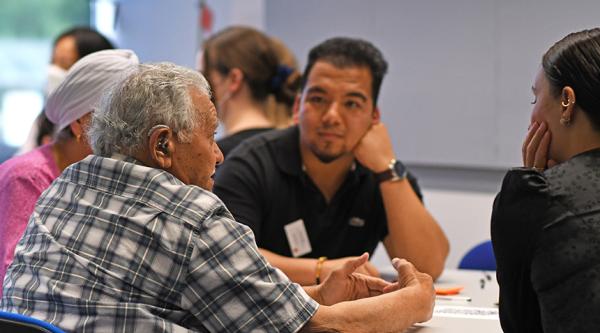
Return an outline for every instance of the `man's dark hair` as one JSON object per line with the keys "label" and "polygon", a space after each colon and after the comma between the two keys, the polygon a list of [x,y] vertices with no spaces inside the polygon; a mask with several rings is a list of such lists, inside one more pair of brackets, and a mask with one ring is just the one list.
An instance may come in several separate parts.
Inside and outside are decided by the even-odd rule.
{"label": "man's dark hair", "polygon": [[376,105],[381,85],[383,78],[387,71],[388,65],[381,52],[371,43],[361,39],[342,37],[336,37],[324,41],[310,50],[307,63],[302,80],[301,88],[304,89],[308,76],[314,65],[317,61],[325,61],[339,68],[343,68],[359,66],[364,66],[368,67],[372,75],[372,91],[373,105]]}

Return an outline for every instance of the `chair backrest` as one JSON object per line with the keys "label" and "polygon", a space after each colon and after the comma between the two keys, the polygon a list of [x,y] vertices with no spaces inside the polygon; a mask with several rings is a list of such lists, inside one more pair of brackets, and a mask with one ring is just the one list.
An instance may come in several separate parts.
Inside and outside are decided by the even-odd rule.
{"label": "chair backrest", "polygon": [[489,270],[496,270],[496,262],[491,241],[488,240],[478,244],[471,249],[464,255],[459,264],[459,269]]}
{"label": "chair backrest", "polygon": [[21,333],[65,333],[62,330],[50,324],[40,320],[19,314],[0,311],[0,332]]}

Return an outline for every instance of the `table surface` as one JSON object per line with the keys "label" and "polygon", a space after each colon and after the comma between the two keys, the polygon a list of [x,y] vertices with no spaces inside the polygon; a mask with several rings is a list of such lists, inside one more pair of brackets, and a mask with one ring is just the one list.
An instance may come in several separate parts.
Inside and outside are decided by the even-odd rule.
{"label": "table surface", "polygon": [[[470,297],[471,301],[461,300],[444,300],[436,299],[433,317],[427,322],[418,324],[409,329],[408,332],[429,333],[456,332],[484,332],[489,333],[502,332],[498,316],[498,301],[499,289],[494,271],[463,270],[451,269],[446,269],[435,284],[436,288],[465,287],[457,296]],[[395,276],[392,268],[380,269],[383,278],[389,278]]]}

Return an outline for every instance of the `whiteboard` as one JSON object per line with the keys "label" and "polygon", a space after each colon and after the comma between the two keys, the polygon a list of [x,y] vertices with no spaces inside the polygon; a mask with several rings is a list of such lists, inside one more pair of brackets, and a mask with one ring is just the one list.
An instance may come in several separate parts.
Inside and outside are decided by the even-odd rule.
{"label": "whiteboard", "polygon": [[368,39],[381,49],[390,65],[389,71],[383,83],[379,104],[384,121],[390,129],[397,157],[410,164],[421,165],[501,169],[520,164],[520,148],[529,123],[532,96],[530,87],[534,76],[539,67],[542,54],[555,42],[570,32],[600,25],[600,1],[517,0],[382,0],[370,1],[348,0],[266,0],[265,28],[267,32],[280,38],[290,46],[304,67],[309,49],[330,36],[350,36]]}

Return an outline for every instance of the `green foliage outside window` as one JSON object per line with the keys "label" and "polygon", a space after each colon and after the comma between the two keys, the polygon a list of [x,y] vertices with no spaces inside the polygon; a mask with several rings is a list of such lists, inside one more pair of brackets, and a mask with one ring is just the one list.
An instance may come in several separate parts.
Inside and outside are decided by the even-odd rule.
{"label": "green foliage outside window", "polygon": [[59,34],[76,26],[90,26],[90,0],[0,0],[0,163],[11,156],[24,141],[33,121],[40,111],[39,101],[43,99],[43,89],[47,80],[48,65],[51,57],[52,43]]}
{"label": "green foliage outside window", "polygon": [[90,2],[87,0],[2,0],[0,3],[0,38],[18,38],[49,39],[53,40],[58,34],[76,25],[81,25],[88,26],[90,15]]}

